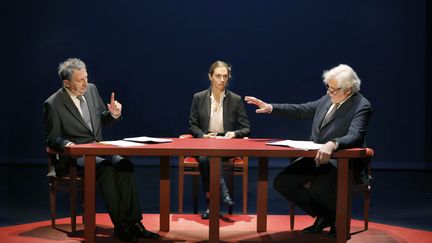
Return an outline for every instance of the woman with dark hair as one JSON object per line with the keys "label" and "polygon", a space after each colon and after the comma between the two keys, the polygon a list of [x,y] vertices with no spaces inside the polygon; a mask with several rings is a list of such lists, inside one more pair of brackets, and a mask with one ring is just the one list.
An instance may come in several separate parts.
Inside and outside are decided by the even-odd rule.
{"label": "woman with dark hair", "polygon": [[[196,138],[203,138],[207,139],[224,138],[230,139],[237,138],[242,138],[248,136],[250,132],[250,127],[249,123],[242,99],[240,96],[232,92],[227,89],[228,84],[231,77],[231,66],[224,62],[218,60],[211,65],[208,75],[211,84],[210,88],[194,94],[190,114],[190,133]],[[203,183],[203,187],[208,203],[209,195],[209,158],[200,155],[199,160],[199,165],[201,176]],[[221,201],[226,206],[232,206],[234,203],[230,196],[225,183],[224,173],[221,173],[220,183],[221,187]],[[204,219],[209,219],[209,208],[200,216]],[[223,158],[224,161],[229,158]]]}

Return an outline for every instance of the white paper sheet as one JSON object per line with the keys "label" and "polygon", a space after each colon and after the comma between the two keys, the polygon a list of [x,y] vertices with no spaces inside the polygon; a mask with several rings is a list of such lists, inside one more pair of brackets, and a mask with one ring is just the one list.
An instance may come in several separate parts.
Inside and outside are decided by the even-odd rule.
{"label": "white paper sheet", "polygon": [[172,140],[170,139],[157,138],[144,136],[139,136],[141,137],[136,137],[124,138],[123,140],[127,141],[143,143],[163,143],[172,142]]}
{"label": "white paper sheet", "polygon": [[267,145],[290,146],[288,147],[291,147],[306,150],[316,150],[320,149],[323,145],[324,144],[318,144],[311,141],[306,141],[288,140],[283,140],[281,141],[267,143]]}
{"label": "white paper sheet", "polygon": [[105,141],[99,142],[103,144],[108,144],[118,146],[124,147],[139,146],[143,146],[143,144],[141,143],[132,142],[128,141],[120,140],[117,140],[113,141]]}
{"label": "white paper sheet", "polygon": [[230,137],[220,136],[216,136],[216,139],[232,139]]}

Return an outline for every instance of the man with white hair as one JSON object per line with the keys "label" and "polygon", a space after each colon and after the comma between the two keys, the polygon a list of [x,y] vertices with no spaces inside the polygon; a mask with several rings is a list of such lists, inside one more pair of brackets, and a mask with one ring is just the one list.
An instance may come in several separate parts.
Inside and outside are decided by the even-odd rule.
{"label": "man with white hair", "polygon": [[336,232],[335,225],[336,205],[337,161],[331,159],[332,153],[338,149],[344,149],[358,147],[365,147],[365,137],[372,110],[370,102],[359,93],[361,82],[354,70],[347,65],[341,64],[323,73],[323,81],[327,90],[327,94],[317,100],[301,104],[269,104],[254,97],[246,96],[245,101],[258,107],[255,113],[263,113],[280,115],[293,119],[313,119],[310,140],[316,143],[324,144],[317,152],[315,158],[297,158],[274,179],[274,188],[287,199],[301,208],[307,213],[316,219],[314,224],[301,231],[305,233],[321,233],[325,227],[331,227],[328,236],[335,237]]}

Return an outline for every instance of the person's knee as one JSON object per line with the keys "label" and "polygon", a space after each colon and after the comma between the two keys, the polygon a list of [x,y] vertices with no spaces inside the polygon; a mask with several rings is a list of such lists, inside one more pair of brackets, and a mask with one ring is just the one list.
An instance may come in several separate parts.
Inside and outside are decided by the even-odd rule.
{"label": "person's knee", "polygon": [[277,175],[273,181],[273,187],[275,190],[280,192],[281,188],[283,188],[283,184],[284,184],[281,177],[278,174],[278,177]]}
{"label": "person's knee", "polygon": [[207,165],[209,162],[208,158],[205,156],[199,156],[198,159],[199,164],[202,165]]}
{"label": "person's knee", "polygon": [[291,179],[290,176],[284,175],[280,175],[276,176],[273,182],[273,188],[278,192],[283,195],[288,199],[295,198],[302,189],[303,191],[302,187],[297,185],[294,180]]}
{"label": "person's knee", "polygon": [[125,158],[121,160],[118,163],[114,164],[115,170],[118,172],[134,172],[134,166],[131,161]]}

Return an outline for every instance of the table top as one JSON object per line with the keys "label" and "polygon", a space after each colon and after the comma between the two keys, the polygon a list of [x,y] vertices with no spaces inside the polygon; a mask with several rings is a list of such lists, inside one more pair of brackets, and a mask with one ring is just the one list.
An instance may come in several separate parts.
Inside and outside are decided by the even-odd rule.
{"label": "table top", "polygon": [[[311,150],[307,151],[290,147],[268,145],[265,143],[281,140],[281,139],[256,138],[254,139],[224,139],[178,138],[169,138],[174,141],[167,143],[162,143],[144,144],[140,146],[123,147],[107,144],[97,143],[72,145],[65,148],[64,154],[76,156],[81,155],[110,155],[114,154],[144,156],[176,156],[180,155],[197,156],[199,155],[220,157],[229,156],[275,157],[296,157],[300,156],[307,157],[315,157],[317,150]],[[341,150],[333,153],[333,158],[358,158],[369,157],[373,155],[373,150],[364,148],[356,148]]]}

